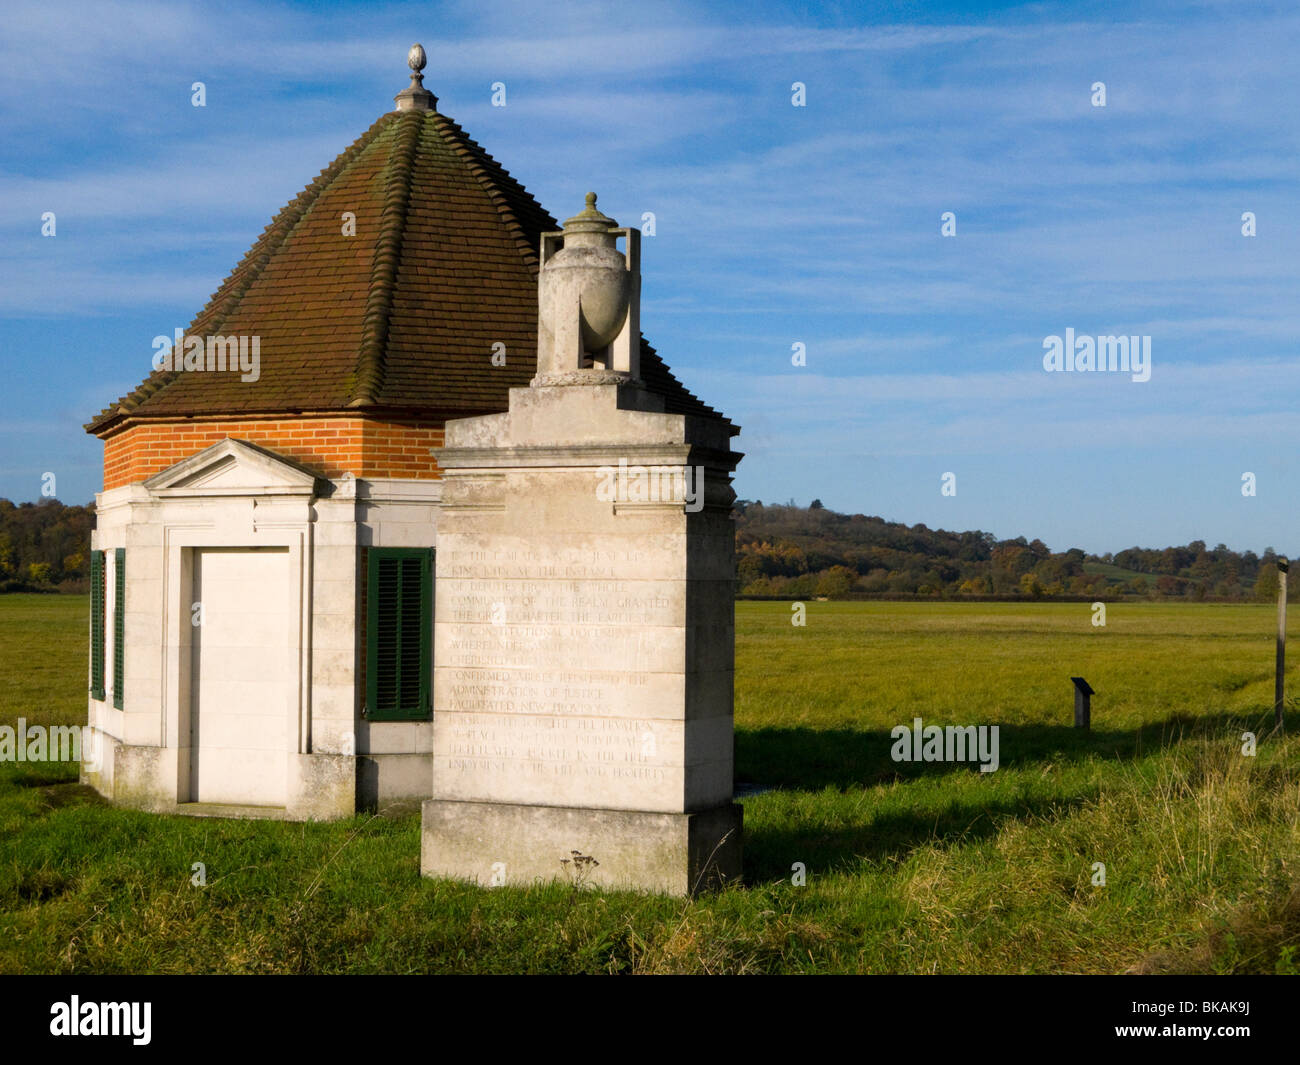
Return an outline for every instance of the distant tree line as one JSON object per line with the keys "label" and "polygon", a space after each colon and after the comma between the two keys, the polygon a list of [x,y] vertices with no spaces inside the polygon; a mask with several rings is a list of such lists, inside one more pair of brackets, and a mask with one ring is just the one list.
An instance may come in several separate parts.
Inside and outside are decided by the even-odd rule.
{"label": "distant tree line", "polygon": [[[1093,555],[1076,548],[1053,553],[1039,540],[1000,540],[981,531],[951,532],[831,511],[815,499],[808,508],[741,500],[735,504],[738,594],[787,598],[974,598],[1133,597],[1228,601],[1272,600],[1278,587],[1277,554],[1270,547],[1261,555],[1235,552],[1222,543],[1210,548],[1202,541],[1164,549],[1129,548],[1114,554]],[[90,534],[95,522],[93,505],[67,506],[55,500],[17,504],[0,498],[0,591],[86,592],[88,586]],[[1300,598],[1299,575],[1288,584],[1292,598]]]}
{"label": "distant tree line", "polygon": [[[973,598],[1131,597],[1226,601],[1270,600],[1276,597],[1278,584],[1277,554],[1270,547],[1262,554],[1234,551],[1221,543],[1210,549],[1203,541],[1162,549],[1130,548],[1114,554],[1090,554],[1078,548],[1053,553],[1041,540],[1001,540],[981,531],[953,532],[887,521],[877,517],[836,513],[815,500],[806,509],[795,504],[765,505],[760,501],[739,500],[735,506],[739,595],[784,597]],[[1300,577],[1288,582],[1289,598],[1300,598]]]}
{"label": "distant tree line", "polygon": [[0,498],[0,592],[25,591],[87,592],[88,588],[90,537],[95,521],[94,506],[67,506],[53,499],[35,503],[16,504]]}

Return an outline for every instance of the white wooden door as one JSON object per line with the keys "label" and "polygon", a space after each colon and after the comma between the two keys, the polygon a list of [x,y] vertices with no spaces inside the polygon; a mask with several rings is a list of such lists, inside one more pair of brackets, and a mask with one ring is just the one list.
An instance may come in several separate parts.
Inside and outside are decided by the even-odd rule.
{"label": "white wooden door", "polygon": [[289,650],[289,557],[287,549],[195,549],[193,564],[193,602],[201,605],[201,623],[193,628],[191,733],[192,799],[203,802],[280,806],[285,804],[292,672]]}

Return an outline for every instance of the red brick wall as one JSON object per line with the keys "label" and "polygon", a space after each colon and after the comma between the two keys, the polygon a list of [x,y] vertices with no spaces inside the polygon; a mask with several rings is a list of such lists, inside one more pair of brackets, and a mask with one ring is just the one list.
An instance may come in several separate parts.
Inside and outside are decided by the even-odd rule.
{"label": "red brick wall", "polygon": [[104,482],[105,491],[140,481],[230,436],[260,445],[295,460],[323,476],[335,479],[347,471],[358,477],[441,478],[429,449],[444,444],[442,423],[410,421],[382,421],[354,416],[314,416],[310,417],[198,421],[193,419],[128,425],[105,439]]}
{"label": "red brick wall", "polygon": [[361,447],[361,468],[355,475],[362,477],[393,477],[423,479],[438,479],[442,476],[430,449],[444,445],[445,435],[442,423],[431,424],[414,421],[400,421],[396,422],[365,420],[362,424]]}

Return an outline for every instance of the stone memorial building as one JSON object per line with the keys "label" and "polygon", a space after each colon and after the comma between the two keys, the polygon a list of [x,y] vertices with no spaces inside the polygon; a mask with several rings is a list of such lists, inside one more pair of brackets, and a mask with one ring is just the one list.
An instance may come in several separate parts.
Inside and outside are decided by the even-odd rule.
{"label": "stone memorial building", "polygon": [[[563,229],[422,87],[423,49],[411,49],[411,83],[384,114],[277,215],[192,322],[155,342],[151,374],[86,426],[104,442],[104,479],[93,537],[89,720],[93,750],[84,778],[113,801],[161,812],[306,819],[425,800],[424,869],[489,883],[561,875],[568,843],[610,882],[689,891],[711,859],[729,876],[738,874],[739,808],[732,805],[732,730],[731,439],[737,428],[681,386],[639,332],[639,231],[620,229],[589,202]],[[617,857],[631,847],[641,867]]]}

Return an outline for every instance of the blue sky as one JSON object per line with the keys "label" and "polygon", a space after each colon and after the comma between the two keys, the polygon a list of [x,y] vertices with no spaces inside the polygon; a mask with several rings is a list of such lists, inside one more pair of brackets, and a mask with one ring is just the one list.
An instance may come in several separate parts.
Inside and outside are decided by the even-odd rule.
{"label": "blue sky", "polygon": [[[561,219],[578,210],[589,187],[624,225],[654,211],[657,233],[644,241],[642,329],[687,385],[743,426],[737,493],[767,501],[819,499],[839,510],[1101,551],[1200,540],[1300,552],[1298,180],[1300,176],[1300,14],[1289,5],[1222,3],[1134,4],[489,3],[7,3],[0,14],[0,355],[10,402],[0,429],[0,497],[39,499],[42,473],[56,473],[59,499],[85,503],[100,486],[101,446],[80,425],[148,374],[152,338],[186,324],[275,213],[385,109],[406,82],[405,50],[418,39],[430,54],[425,83],[458,121]],[[1152,378],[1045,372],[1043,338],[1065,332],[1151,336]],[[190,106],[192,82],[206,83],[207,107]],[[942,212],[956,212],[957,236],[940,236]],[[57,236],[41,237],[42,212],[56,212]],[[506,83],[506,107],[491,106],[491,83]],[[1258,235],[1242,236],[1242,212],[1256,213]],[[1106,83],[1107,107],[1090,104],[1095,81]],[[943,473],[957,474],[957,495],[940,495]],[[793,82],[806,84],[806,107],[791,106]],[[807,366],[791,366],[792,344],[806,345]],[[1240,493],[1245,471],[1257,477],[1255,498]]]}

